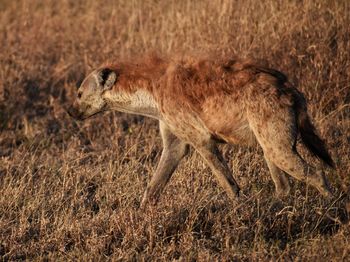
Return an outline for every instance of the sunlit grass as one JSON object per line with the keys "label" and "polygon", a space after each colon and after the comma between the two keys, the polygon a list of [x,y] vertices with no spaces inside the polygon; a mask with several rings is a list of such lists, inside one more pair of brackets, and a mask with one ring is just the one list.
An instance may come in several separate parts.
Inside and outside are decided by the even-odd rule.
{"label": "sunlit grass", "polygon": [[[350,106],[350,39],[350,10],[347,1],[205,1],[35,1],[0,1],[0,255],[3,260],[27,259],[32,260],[119,260],[216,260],[349,260],[349,227],[338,222],[346,218],[341,193],[348,190],[350,167]],[[122,58],[141,56],[154,51],[167,55],[183,53],[233,55],[267,60],[270,65],[285,72],[293,83],[304,92],[308,100],[310,113],[335,160],[337,168],[327,173],[338,198],[333,201],[325,201],[315,190],[293,180],[290,197],[282,201],[275,199],[273,184],[259,148],[246,148],[226,145],[221,148],[242,188],[243,195],[238,204],[229,200],[199,156],[193,150],[181,163],[156,207],[151,207],[143,212],[139,208],[142,194],[156,167],[161,151],[157,122],[151,119],[111,112],[77,124],[63,110],[74,97],[76,86],[90,70],[107,61],[117,61]]]}

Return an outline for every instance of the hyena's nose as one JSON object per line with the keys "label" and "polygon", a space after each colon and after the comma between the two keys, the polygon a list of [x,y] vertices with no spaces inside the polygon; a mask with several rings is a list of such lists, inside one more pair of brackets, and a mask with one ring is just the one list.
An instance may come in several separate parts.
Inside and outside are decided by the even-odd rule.
{"label": "hyena's nose", "polygon": [[78,109],[72,106],[71,106],[67,109],[67,113],[72,117],[78,120],[82,120],[82,116],[83,114],[81,112],[80,113]]}

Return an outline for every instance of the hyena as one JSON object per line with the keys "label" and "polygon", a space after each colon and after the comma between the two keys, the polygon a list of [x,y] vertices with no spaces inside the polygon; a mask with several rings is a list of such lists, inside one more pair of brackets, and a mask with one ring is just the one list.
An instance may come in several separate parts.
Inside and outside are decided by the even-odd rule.
{"label": "hyena", "polygon": [[209,166],[220,184],[230,197],[234,198],[239,195],[240,188],[233,176],[231,171],[217,147],[217,143],[252,145],[257,142],[261,147],[275,187],[277,196],[286,196],[290,190],[287,174],[314,187],[325,197],[331,197],[332,193],[323,172],[309,165],[296,151],[297,140],[317,157],[329,166],[334,167],[331,157],[327,151],[323,140],[319,138],[309,118],[305,99],[301,92],[291,85],[284,74],[276,70],[247,61],[228,59],[163,58],[153,57],[137,62],[124,62],[105,65],[89,74],[78,89],[76,100],[68,111],[74,118],[82,120],[104,111],[113,110],[152,117],[158,120],[163,144],[163,149],[158,166],[142,198],[141,208],[149,202],[155,203],[181,160],[187,154],[189,144],[197,151]]}

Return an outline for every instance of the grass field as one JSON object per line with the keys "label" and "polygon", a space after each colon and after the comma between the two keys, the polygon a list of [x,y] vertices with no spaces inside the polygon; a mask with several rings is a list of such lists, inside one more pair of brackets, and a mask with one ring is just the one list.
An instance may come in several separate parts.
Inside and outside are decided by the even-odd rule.
{"label": "grass field", "polygon": [[[350,260],[350,232],[346,209],[347,196],[343,193],[349,191],[350,173],[350,2],[345,0],[313,1],[254,1],[205,0],[201,1],[145,1],[42,0],[20,1],[0,0],[0,256],[2,261],[21,260],[78,260],[85,261],[124,260],[239,261],[261,260],[334,261]],[[109,112],[84,122],[74,122],[64,110],[74,98],[76,88],[87,73],[104,62],[140,56],[156,51],[166,55],[213,53],[268,60],[270,65],[285,72],[291,80],[307,96],[310,114],[321,135],[326,141],[338,168],[326,172],[337,196],[332,200],[325,200],[312,188],[293,180],[290,197],[279,201],[274,195],[274,187],[260,149],[223,145],[221,149],[243,191],[242,201],[239,205],[229,200],[197,153],[192,150],[180,165],[157,205],[142,212],[139,207],[142,194],[156,167],[162,149],[157,122],[151,119],[114,112]],[[318,161],[306,156],[311,163]]]}

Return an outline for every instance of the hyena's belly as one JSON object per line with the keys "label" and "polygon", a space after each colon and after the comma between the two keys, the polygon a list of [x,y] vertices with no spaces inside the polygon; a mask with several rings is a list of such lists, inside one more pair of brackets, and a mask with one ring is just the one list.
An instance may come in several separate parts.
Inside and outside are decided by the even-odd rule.
{"label": "hyena's belly", "polygon": [[247,145],[249,146],[255,144],[256,140],[254,135],[247,121],[237,122],[231,121],[233,122],[229,122],[229,118],[223,123],[215,123],[211,122],[206,124],[208,128],[214,137],[224,141],[231,144],[236,144]]}
{"label": "hyena's belly", "polygon": [[214,107],[207,108],[203,108],[202,117],[201,117],[206,126],[213,136],[219,140],[223,140],[228,143],[235,144],[251,145],[255,144],[256,140],[254,134],[250,128],[248,120],[244,109],[238,105],[233,104],[226,101],[221,101],[221,103],[217,102]]}

